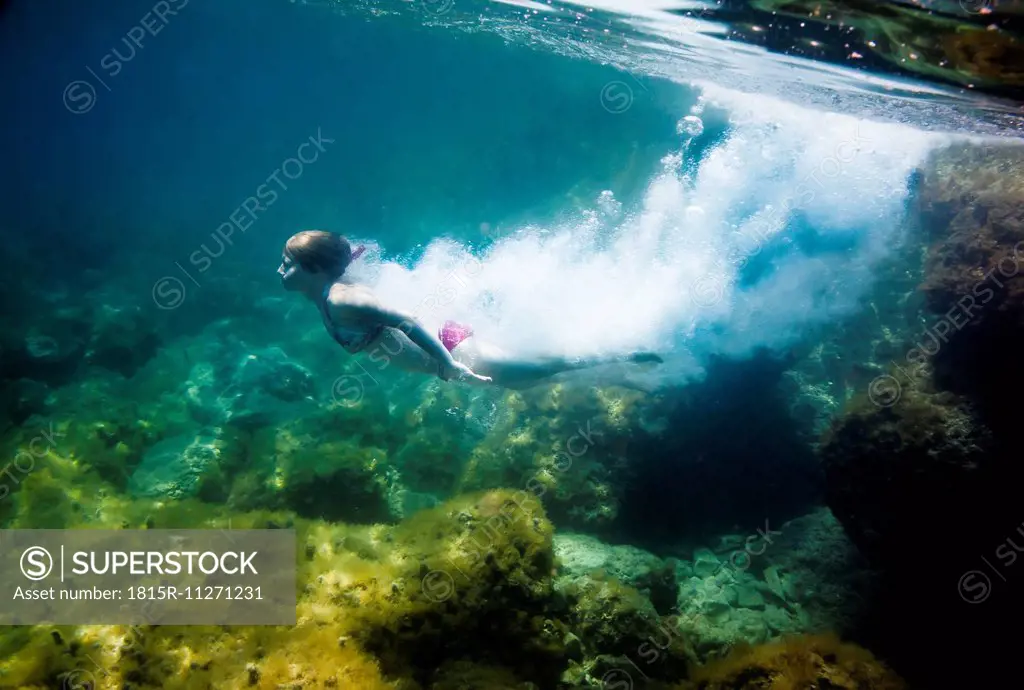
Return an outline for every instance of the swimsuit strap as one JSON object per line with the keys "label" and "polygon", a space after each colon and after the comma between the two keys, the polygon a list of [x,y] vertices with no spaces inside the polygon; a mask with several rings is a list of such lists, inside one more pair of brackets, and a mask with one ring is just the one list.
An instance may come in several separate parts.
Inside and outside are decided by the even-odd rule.
{"label": "swimsuit strap", "polygon": [[[362,338],[349,342],[338,336],[338,329],[335,325],[328,309],[327,300],[331,289],[335,283],[329,283],[324,289],[320,306],[322,317],[333,339],[346,350],[350,350],[357,342],[360,346],[354,351],[358,352],[375,339],[383,332],[385,327],[381,325],[376,326],[369,330],[362,331]],[[361,332],[354,329],[344,329],[357,334]]]}
{"label": "swimsuit strap", "polygon": [[325,322],[329,325],[332,335],[334,335],[334,324],[329,311],[327,303],[330,291],[334,283],[330,283],[325,286],[323,291],[321,300],[318,306]]}

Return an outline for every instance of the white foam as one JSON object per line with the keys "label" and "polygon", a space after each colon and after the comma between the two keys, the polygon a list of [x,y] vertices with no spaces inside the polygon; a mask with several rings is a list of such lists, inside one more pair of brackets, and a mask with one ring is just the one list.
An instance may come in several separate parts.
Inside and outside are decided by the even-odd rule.
{"label": "white foam", "polygon": [[[672,353],[677,365],[661,368],[677,377],[693,374],[700,359],[719,352],[740,356],[758,346],[780,347],[798,337],[809,326],[851,311],[868,288],[878,260],[885,256],[901,224],[910,174],[938,137],[899,125],[872,123],[839,114],[804,110],[782,101],[718,93],[708,95],[728,112],[730,123],[726,137],[706,153],[691,181],[679,172],[686,147],[665,156],[664,169],[650,180],[642,203],[630,214],[605,216],[610,198],[595,198],[593,209],[565,226],[523,227],[474,258],[467,247],[447,240],[435,240],[413,268],[386,262],[367,273],[383,300],[411,310],[432,329],[449,318],[474,325],[477,335],[514,352],[583,355],[646,349]],[[762,251],[768,244],[791,236],[799,216],[822,238],[848,240],[856,250],[810,257],[796,251],[779,258],[772,273],[749,288],[740,288],[737,263]]]}

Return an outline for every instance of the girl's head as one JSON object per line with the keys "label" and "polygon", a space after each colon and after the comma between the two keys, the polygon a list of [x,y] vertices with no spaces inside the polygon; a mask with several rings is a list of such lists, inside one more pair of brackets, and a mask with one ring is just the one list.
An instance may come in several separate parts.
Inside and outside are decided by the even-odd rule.
{"label": "girl's head", "polygon": [[308,230],[297,233],[289,238],[285,244],[282,256],[282,262],[278,272],[286,289],[302,290],[307,288],[310,281],[327,279],[333,281],[343,274],[353,258],[351,245],[345,237],[332,232],[316,230]]}

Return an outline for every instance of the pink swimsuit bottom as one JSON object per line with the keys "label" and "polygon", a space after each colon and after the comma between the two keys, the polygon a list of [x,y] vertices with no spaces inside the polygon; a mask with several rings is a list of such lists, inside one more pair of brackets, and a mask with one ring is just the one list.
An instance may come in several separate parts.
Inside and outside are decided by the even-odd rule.
{"label": "pink swimsuit bottom", "polygon": [[438,337],[449,352],[451,352],[462,342],[473,335],[473,329],[468,326],[462,325],[448,319],[438,331]]}

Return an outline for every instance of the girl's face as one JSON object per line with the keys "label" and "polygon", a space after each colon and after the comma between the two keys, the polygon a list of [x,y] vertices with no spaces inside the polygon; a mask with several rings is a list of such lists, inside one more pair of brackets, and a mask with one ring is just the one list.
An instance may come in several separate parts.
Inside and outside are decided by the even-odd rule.
{"label": "girl's face", "polygon": [[295,291],[303,289],[309,276],[289,253],[286,248],[282,255],[282,261],[277,271],[281,278],[282,285],[286,290]]}

